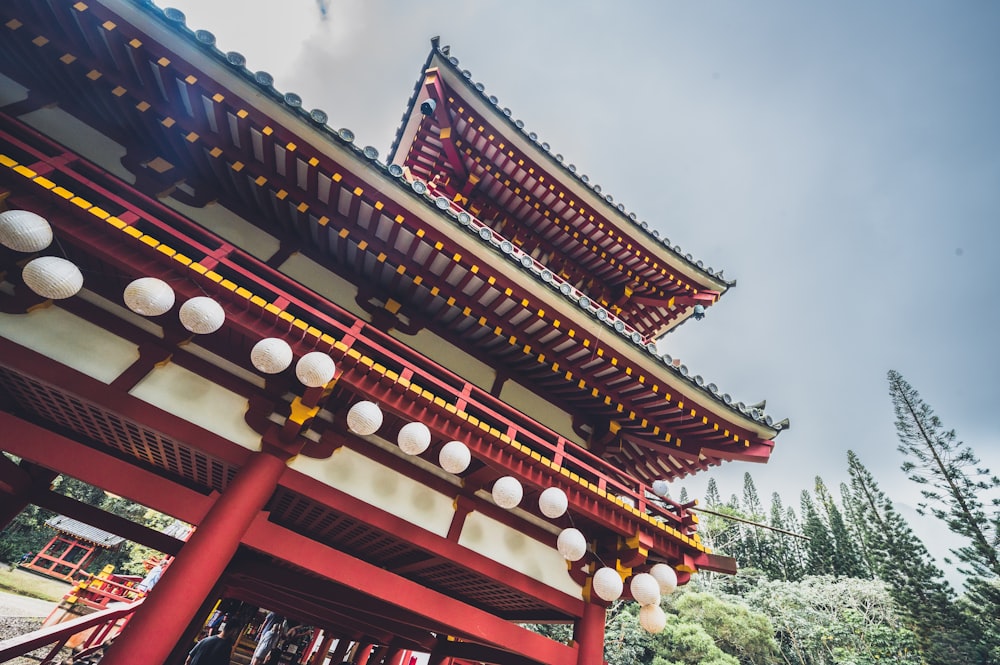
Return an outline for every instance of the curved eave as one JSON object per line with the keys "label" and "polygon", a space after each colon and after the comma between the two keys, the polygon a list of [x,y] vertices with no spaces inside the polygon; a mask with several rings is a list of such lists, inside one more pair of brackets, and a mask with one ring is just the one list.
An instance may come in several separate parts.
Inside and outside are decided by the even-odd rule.
{"label": "curved eave", "polygon": [[482,83],[473,83],[471,73],[459,69],[457,59],[444,53],[442,47],[434,47],[411,97],[393,142],[388,159],[390,163],[402,163],[404,156],[400,150],[417,136],[422,118],[418,110],[421,103],[430,97],[425,84],[428,69],[437,69],[449,90],[461,95],[461,100],[467,107],[475,109],[480,118],[488,118],[492,127],[517,149],[519,159],[523,158],[565,186],[580,200],[586,200],[590,207],[601,212],[603,218],[617,230],[667,262],[694,284],[698,284],[701,288],[723,292],[737,282],[722,278],[722,271],[707,272],[701,261],[690,257],[655,230],[651,230],[647,222],[638,221],[636,214],[627,212],[623,204],[615,204],[611,196],[603,192],[600,185],[593,183],[574,166],[565,161],[534,134],[526,129],[521,121],[514,119],[509,109],[501,107],[495,97],[488,96]]}

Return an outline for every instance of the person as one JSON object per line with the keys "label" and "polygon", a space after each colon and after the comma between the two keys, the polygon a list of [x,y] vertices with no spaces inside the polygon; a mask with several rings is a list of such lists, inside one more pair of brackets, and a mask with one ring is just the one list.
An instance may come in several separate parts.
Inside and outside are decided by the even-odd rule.
{"label": "person", "polygon": [[213,613],[207,623],[208,634],[211,635],[215,634],[220,631],[221,626],[228,620],[228,615],[220,610],[216,609]]}
{"label": "person", "polygon": [[282,618],[272,611],[266,616],[265,621],[260,631],[257,644],[251,659],[250,665],[262,665],[276,645],[282,633]]}
{"label": "person", "polygon": [[224,625],[223,625],[219,634],[207,637],[196,643],[189,653],[184,665],[230,665],[233,642],[230,636],[238,633],[234,626]]}
{"label": "person", "polygon": [[164,560],[160,560],[147,574],[142,581],[138,584],[137,589],[139,591],[148,593],[157,583],[162,576],[166,563]]}
{"label": "person", "polygon": [[16,562],[10,563],[9,570],[12,571],[16,569],[17,567],[22,566],[34,557],[34,553],[29,551],[22,554],[21,558]]}

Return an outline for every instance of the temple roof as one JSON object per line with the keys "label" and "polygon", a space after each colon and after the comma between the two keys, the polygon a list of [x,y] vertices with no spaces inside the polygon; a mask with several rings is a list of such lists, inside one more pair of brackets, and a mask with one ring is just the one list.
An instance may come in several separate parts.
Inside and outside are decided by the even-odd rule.
{"label": "temple roof", "polygon": [[125,539],[114,534],[62,515],[46,520],[45,525],[50,527],[60,532],[103,548],[112,549],[117,548]]}
{"label": "temple roof", "polygon": [[[452,54],[450,45],[441,46],[438,36],[431,39],[432,49],[424,65],[422,73],[434,66],[447,67],[455,76],[450,82],[462,82],[465,91],[481,99],[493,110],[492,117],[503,125],[510,134],[521,136],[533,145],[549,166],[560,174],[562,178],[573,181],[591,190],[603,203],[604,211],[644,235],[651,245],[660,245],[688,267],[724,284],[720,291],[736,285],[736,280],[725,279],[722,269],[716,270],[682,249],[679,245],[672,245],[670,239],[646,221],[641,219],[622,202],[615,203],[615,198],[574,164],[568,161],[534,131],[529,130],[524,122],[516,117],[511,109],[502,105],[495,95],[487,94],[485,84],[474,81],[472,71],[459,68],[459,59]],[[389,162],[395,161],[406,131],[408,122],[418,105],[424,85],[424,79],[422,75],[415,86],[390,149]]]}
{"label": "temple roof", "polygon": [[[610,459],[646,479],[683,475],[729,459],[767,460],[772,438],[788,423],[777,423],[758,406],[747,406],[657,351],[653,340],[448,199],[434,194],[422,180],[408,181],[399,165],[384,165],[373,147],[358,148],[349,129],[332,130],[322,110],[304,111],[299,95],[275,91],[272,77],[264,72],[250,73],[243,55],[219,51],[210,32],[186,28],[182,12],[136,3],[264,96],[255,110],[226,77],[212,78],[146,44],[135,45],[124,27],[115,31],[100,15],[73,17],[89,42],[97,30],[115,58],[132,58],[138,80],[122,72],[122,85],[115,87],[117,72],[80,69],[100,64],[79,52],[56,57],[45,74],[58,87],[80,70],[89,89],[109,88],[110,104],[91,95],[77,96],[72,102],[82,114],[123,127],[138,126],[158,138],[151,146],[229,198],[228,205],[256,211],[248,216],[271,233],[292,233],[345,266],[367,265],[365,281],[392,284],[407,295],[412,309],[424,313],[457,342],[474,345],[496,365],[518,370],[539,392],[599,419],[616,420],[627,446],[607,453]],[[509,262],[486,283],[476,276],[482,269],[478,256],[496,266]],[[433,288],[419,276],[445,264]],[[474,290],[477,310],[462,312],[462,301]],[[646,464],[645,456],[670,456],[666,467]],[[339,150],[334,153],[312,142],[317,134]],[[626,221],[630,218],[606,201],[602,208]],[[275,103],[298,121],[270,113]],[[317,324],[299,312],[287,314],[309,326]],[[333,223],[321,212],[332,209],[343,216]],[[156,85],[145,79],[147,70],[155,73]],[[707,292],[706,306],[718,296]],[[234,271],[224,275],[241,283]],[[574,330],[567,319],[584,326]],[[65,11],[55,17],[65,24]]]}

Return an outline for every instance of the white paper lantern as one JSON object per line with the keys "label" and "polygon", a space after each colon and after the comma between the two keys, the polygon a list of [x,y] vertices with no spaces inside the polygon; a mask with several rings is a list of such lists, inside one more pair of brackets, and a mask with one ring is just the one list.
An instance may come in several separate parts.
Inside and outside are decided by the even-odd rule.
{"label": "white paper lantern", "polygon": [[197,334],[210,334],[220,329],[225,321],[225,313],[221,305],[211,298],[204,296],[197,296],[186,301],[179,310],[179,317],[182,324],[188,331]]}
{"label": "white paper lantern", "polygon": [[523,489],[520,482],[515,478],[511,476],[506,476],[498,479],[494,484],[492,490],[493,501],[499,506],[506,509],[513,509],[519,504],[523,496]]}
{"label": "white paper lantern", "polygon": [[658,479],[653,482],[652,486],[652,490],[655,495],[659,497],[664,497],[668,495],[669,489],[669,484],[667,480]]}
{"label": "white paper lantern", "polygon": [[656,605],[649,605],[641,607],[639,615],[639,620],[641,627],[649,633],[656,634],[662,632],[666,624],[666,614],[658,604]]}
{"label": "white paper lantern", "polygon": [[173,289],[163,280],[152,277],[143,277],[133,281],[126,286],[123,295],[124,302],[129,309],[138,314],[145,316],[159,316],[169,311],[175,303],[175,295]]}
{"label": "white paper lantern", "polygon": [[427,426],[419,422],[411,422],[404,426],[400,429],[397,437],[397,441],[401,450],[408,455],[418,455],[422,453],[429,447],[431,440],[431,434]]}
{"label": "white paper lantern", "polygon": [[677,577],[676,573],[672,567],[663,563],[658,563],[651,567],[649,572],[656,580],[659,586],[661,594],[666,595],[673,593],[677,587]]}
{"label": "white paper lantern", "polygon": [[466,470],[471,462],[471,454],[467,446],[462,441],[450,441],[443,446],[439,454],[439,462],[442,468],[446,471],[453,474],[459,474]]}
{"label": "white paper lantern", "polygon": [[587,542],[582,532],[575,528],[566,528],[561,531],[557,540],[557,550],[567,561],[579,561],[586,554],[587,548]]}
{"label": "white paper lantern", "polygon": [[316,388],[326,386],[334,377],[337,368],[332,358],[324,352],[315,351],[303,355],[296,364],[296,376],[301,383],[308,387]]}
{"label": "white paper lantern", "polygon": [[593,577],[592,586],[594,593],[600,598],[609,602],[616,600],[620,597],[624,589],[623,582],[619,574],[615,569],[608,567],[603,567],[596,571]]}
{"label": "white paper lantern", "polygon": [[278,374],[289,367],[293,358],[293,350],[287,342],[279,338],[265,338],[256,343],[250,352],[251,362],[257,370],[267,374]]}
{"label": "white paper lantern", "polygon": [[356,434],[364,436],[373,434],[381,427],[383,420],[383,415],[381,410],[375,403],[368,401],[360,401],[352,406],[348,412],[347,417],[347,424],[349,429]]}
{"label": "white paper lantern", "polygon": [[651,605],[659,605],[661,597],[661,593],[658,581],[650,573],[640,573],[633,576],[631,579],[629,588],[633,599],[642,606]]}
{"label": "white paper lantern", "polygon": [[41,251],[51,244],[53,237],[52,229],[47,220],[32,212],[23,210],[11,210],[0,213],[0,244],[15,251],[27,253]]}
{"label": "white paper lantern", "polygon": [[568,505],[568,500],[566,495],[560,488],[554,487],[550,487],[545,490],[539,495],[538,502],[539,510],[547,517],[553,519],[560,517],[566,512]]}
{"label": "white paper lantern", "polygon": [[22,277],[26,285],[35,293],[45,298],[52,299],[63,299],[71,297],[81,290],[83,283],[83,277],[78,267],[68,260],[52,256],[47,256],[33,259],[24,266],[22,273]]}

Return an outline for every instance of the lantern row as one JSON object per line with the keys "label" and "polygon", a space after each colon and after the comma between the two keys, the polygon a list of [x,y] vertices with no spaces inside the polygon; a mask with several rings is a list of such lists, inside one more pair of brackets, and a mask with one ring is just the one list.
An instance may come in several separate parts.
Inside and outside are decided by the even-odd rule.
{"label": "lantern row", "polygon": [[[76,295],[83,286],[83,274],[71,261],[55,256],[40,256],[26,263],[22,271],[22,280],[37,295],[50,299],[64,299]],[[677,574],[668,564],[657,563],[647,572],[631,576],[629,587],[632,597],[641,605],[640,623],[648,632],[657,633],[664,629],[666,617],[659,605],[661,594],[671,594],[677,587]],[[46,249],[53,241],[53,233],[48,221],[31,211],[11,210],[0,213],[0,243],[14,251],[32,253]],[[166,281],[154,277],[141,277],[129,283],[123,291],[123,303],[135,313],[149,318],[166,314],[175,304],[175,293]],[[194,334],[206,335],[218,331],[225,324],[225,311],[218,302],[208,296],[195,296],[184,302],[177,313],[183,327]],[[277,374],[287,370],[294,358],[292,347],[283,339],[272,337],[259,340],[250,351],[251,365],[264,374]],[[295,365],[296,378],[305,386],[315,388],[327,386],[336,376],[336,363],[327,353],[315,351],[304,354]],[[365,399],[354,404],[347,413],[348,430],[361,437],[377,433],[384,420],[380,406]],[[421,455],[429,448],[432,437],[429,428],[421,422],[410,422],[399,429],[397,440],[400,450],[410,456]],[[591,586],[595,595],[607,602],[618,600],[624,592],[624,579],[614,567],[603,566],[592,575]],[[525,493],[521,482],[513,476],[503,476],[495,481],[491,490],[492,500],[499,507],[510,511],[519,506]],[[456,475],[465,471],[472,461],[471,452],[465,443],[455,440],[443,444],[437,460],[443,470]],[[588,551],[587,541],[581,530],[572,527],[561,530],[555,548],[569,563],[581,560]],[[550,487],[540,492],[537,509],[547,518],[556,519],[566,514],[569,499],[561,488]],[[663,488],[654,483],[654,492]]]}

